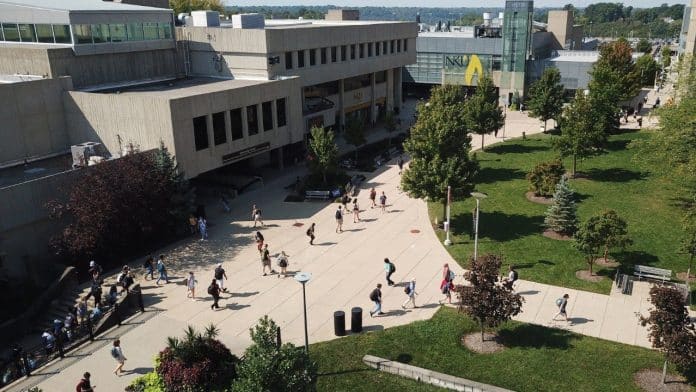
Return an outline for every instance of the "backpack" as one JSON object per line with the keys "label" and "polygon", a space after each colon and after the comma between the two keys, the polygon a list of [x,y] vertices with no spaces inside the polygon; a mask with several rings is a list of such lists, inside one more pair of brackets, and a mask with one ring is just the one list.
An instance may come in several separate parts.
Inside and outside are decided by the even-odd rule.
{"label": "backpack", "polygon": [[395,265],[391,262],[389,263],[390,265],[390,273],[394,273],[396,270],[396,269]]}
{"label": "backpack", "polygon": [[377,299],[377,295],[376,290],[373,290],[370,295],[369,298],[372,301],[376,301]]}
{"label": "backpack", "polygon": [[556,302],[556,306],[560,307],[562,304],[563,300],[562,298],[558,298],[557,300],[556,298],[555,304]]}
{"label": "backpack", "polygon": [[110,351],[112,357],[115,359],[118,359],[119,357],[119,353],[117,349],[118,348],[114,346],[113,348],[112,346],[111,353]]}
{"label": "backpack", "polygon": [[221,267],[217,267],[214,273],[215,279],[219,279],[218,280],[223,278],[223,270]]}
{"label": "backpack", "polygon": [[311,228],[308,228],[306,232],[307,237],[308,236],[311,236]]}
{"label": "backpack", "polygon": [[408,286],[406,286],[404,290],[405,294],[410,295],[411,293],[410,285]]}
{"label": "backpack", "polygon": [[454,280],[456,275],[455,274],[451,269],[449,272],[449,280],[452,281]]}
{"label": "backpack", "polygon": [[513,272],[513,281],[519,280],[518,279],[518,275],[517,271],[513,271],[515,270],[511,271]]}
{"label": "backpack", "polygon": [[208,286],[207,292],[209,295],[213,295],[214,291],[214,287],[212,284]]}
{"label": "backpack", "polygon": [[335,217],[335,219],[342,219],[342,215],[341,210],[336,210]]}

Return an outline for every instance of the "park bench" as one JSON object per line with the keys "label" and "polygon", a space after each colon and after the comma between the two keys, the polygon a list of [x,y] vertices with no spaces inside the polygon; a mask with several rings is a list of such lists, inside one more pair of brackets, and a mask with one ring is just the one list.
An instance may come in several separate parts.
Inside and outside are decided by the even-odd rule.
{"label": "park bench", "polygon": [[305,191],[305,199],[327,200],[331,198],[331,192],[329,191],[316,191],[309,190],[311,191]]}
{"label": "park bench", "polygon": [[659,268],[640,265],[636,265],[634,268],[634,275],[639,277],[639,279],[644,277],[645,278],[652,279],[661,280],[662,282],[671,280],[672,272],[671,270],[663,269]]}

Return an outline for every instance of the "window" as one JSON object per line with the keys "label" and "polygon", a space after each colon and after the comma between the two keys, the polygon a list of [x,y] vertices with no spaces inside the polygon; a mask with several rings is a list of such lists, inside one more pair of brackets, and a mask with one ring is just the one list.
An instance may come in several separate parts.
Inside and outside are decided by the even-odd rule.
{"label": "window", "polygon": [[242,113],[241,108],[237,108],[230,111],[230,116],[232,136],[232,140],[238,140],[243,138],[243,134]]}
{"label": "window", "polygon": [[320,53],[321,63],[322,65],[327,63],[327,48],[322,48],[320,49]]}
{"label": "window", "polygon": [[380,71],[375,73],[375,84],[387,82],[386,81],[387,75],[387,71]]}
{"label": "window", "polygon": [[209,148],[206,116],[202,116],[193,118],[194,136],[195,147],[196,151],[198,151]]}
{"label": "window", "polygon": [[72,43],[70,32],[70,25],[52,25],[53,30],[55,39],[55,43],[69,44]]}
{"label": "window", "polygon": [[391,40],[390,43],[390,52],[392,55],[395,51],[395,40]]}
{"label": "window", "polygon": [[288,69],[292,69],[293,67],[293,65],[292,52],[285,52],[285,68]]}
{"label": "window", "polygon": [[51,24],[36,24],[35,27],[38,42],[45,43],[54,43],[53,32]]}
{"label": "window", "polygon": [[368,44],[368,57],[372,57],[373,55],[373,43],[371,42],[369,43]]}
{"label": "window", "polygon": [[262,102],[263,127],[265,131],[269,131],[273,128],[272,101]]}
{"label": "window", "polygon": [[494,55],[492,58],[492,70],[497,71],[501,70],[502,61],[501,60],[501,56],[497,55]]}
{"label": "window", "polygon": [[159,23],[158,26],[159,34],[159,38],[162,39],[170,39],[172,38],[171,25],[170,23]]}
{"label": "window", "polygon": [[142,23],[129,23],[127,26],[127,35],[128,41],[140,41],[144,40],[143,25]]}
{"label": "window", "polygon": [[37,39],[33,24],[19,24],[18,26],[20,37],[22,42],[37,42]]}
{"label": "window", "polygon": [[365,52],[365,47],[364,49],[365,44],[364,43],[360,43],[362,44],[359,44],[359,58],[364,58]]}
{"label": "window", "polygon": [[305,65],[305,51],[303,50],[301,50],[297,52],[298,54],[298,68],[303,68]]}
{"label": "window", "polygon": [[309,56],[310,56],[309,60],[310,66],[315,66],[316,64],[316,49],[310,49],[309,52]]}
{"label": "window", "polygon": [[109,36],[109,28],[107,24],[92,24],[92,37],[94,43],[106,43],[110,41]]}
{"label": "window", "polygon": [[77,25],[73,25],[73,32],[74,38],[73,42],[76,44],[92,44],[91,25],[79,24]]}
{"label": "window", "polygon": [[337,60],[337,48],[338,47],[334,46],[332,47],[331,48],[331,60],[334,64]]}
{"label": "window", "polygon": [[2,24],[2,25],[4,37],[5,37],[5,41],[19,42],[20,40],[19,32],[18,31],[17,24],[5,23]]}
{"label": "window", "polygon": [[126,28],[125,24],[110,24],[109,27],[111,42],[123,42],[127,40]]}
{"label": "window", "polygon": [[342,45],[341,48],[341,61],[346,61],[347,58],[346,55],[347,46],[346,45]]}
{"label": "window", "polygon": [[382,52],[384,55],[388,54],[387,45],[387,41],[383,41],[382,43],[383,47],[382,48]]}
{"label": "window", "polygon": [[248,132],[250,136],[258,134],[259,129],[258,125],[257,108],[256,104],[251,106],[247,106],[247,120]]}
{"label": "window", "polygon": [[213,136],[214,144],[218,145],[226,143],[225,112],[219,112],[212,115],[213,129]]}
{"label": "window", "polygon": [[376,42],[375,45],[375,55],[377,56],[381,55],[380,54],[381,43],[380,42]]}
{"label": "window", "polygon": [[353,60],[356,58],[356,46],[357,45],[353,44],[351,45],[350,46],[350,59]]}
{"label": "window", "polygon": [[401,40],[398,40],[396,41],[397,45],[397,52],[399,52],[400,54],[401,50]]}
{"label": "window", "polygon": [[149,22],[143,24],[144,38],[146,40],[157,40],[160,38],[159,35],[158,24],[156,23],[149,23]]}
{"label": "window", "polygon": [[403,50],[404,52],[408,52],[408,41],[409,40],[405,39],[403,41]]}
{"label": "window", "polygon": [[286,109],[285,98],[283,98],[276,100],[277,124],[278,122],[278,127],[282,127],[286,125]]}

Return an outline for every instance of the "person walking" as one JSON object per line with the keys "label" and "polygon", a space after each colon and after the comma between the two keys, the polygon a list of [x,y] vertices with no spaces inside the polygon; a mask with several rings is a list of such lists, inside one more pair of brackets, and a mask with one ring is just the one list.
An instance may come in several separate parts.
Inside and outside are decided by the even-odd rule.
{"label": "person walking", "polygon": [[154,280],[154,264],[153,266],[154,259],[152,255],[148,255],[148,256],[145,261],[144,260],[143,266],[145,269],[145,275],[144,277],[146,281],[147,279],[148,274],[150,276],[150,280]]}
{"label": "person walking", "polygon": [[80,300],[77,305],[77,316],[79,320],[79,324],[82,326],[85,322],[87,317],[88,311],[87,303],[84,299],[80,299]]}
{"label": "person walking", "polygon": [[101,284],[97,281],[93,281],[91,287],[90,291],[86,297],[85,296],[85,300],[88,300],[91,295],[94,299],[94,307],[98,308],[99,307],[101,306],[102,296],[102,291]]}
{"label": "person walking", "polygon": [[371,188],[370,195],[369,193],[369,197],[371,204],[371,209],[375,207],[376,205],[375,201],[376,199],[377,192],[376,192],[375,188]]}
{"label": "person walking", "polygon": [[222,268],[222,263],[218,263],[214,271],[214,276],[217,282],[219,288],[224,292],[228,291],[227,290],[224,286],[224,280],[228,279],[226,275],[226,273],[223,267]]}
{"label": "person walking", "polygon": [[287,277],[287,268],[289,264],[288,260],[289,256],[283,251],[280,252],[282,253],[278,256],[277,261],[277,263],[280,269],[280,273],[277,275],[279,279],[282,273],[283,277],[283,278]]}
{"label": "person walking", "polygon": [[390,277],[396,271],[396,267],[395,266],[388,258],[384,258],[384,267],[386,274],[386,279],[387,283],[389,286],[393,286],[394,284]]}
{"label": "person walking", "polygon": [[192,235],[196,234],[198,230],[197,231],[198,222],[196,218],[193,214],[190,214],[188,220],[190,232]]}
{"label": "person walking", "polygon": [[212,296],[213,298],[213,303],[210,308],[213,309],[218,309],[221,307],[217,304],[220,298],[220,289],[215,279],[213,279],[209,287],[208,288],[208,294]]}
{"label": "person walking", "polygon": [[308,229],[306,233],[309,238],[310,236],[310,239],[309,244],[312,245],[315,238],[315,223],[312,223],[310,227]]}
{"label": "person walking", "polygon": [[157,277],[156,284],[158,285],[160,284],[160,280],[164,279],[165,283],[169,283],[165,265],[163,259],[163,255],[160,255],[158,260],[157,263],[157,270],[159,274],[158,279]]}
{"label": "person walking", "polygon": [[417,306],[415,302],[415,296],[419,294],[415,291],[416,287],[416,281],[415,277],[413,278],[412,278],[408,285],[405,287],[404,292],[407,296],[407,298],[402,305],[402,309],[406,310],[406,306],[409,302],[412,304],[413,308],[417,308]]}
{"label": "person walking", "polygon": [[359,207],[357,198],[354,198],[353,201],[352,212],[353,210],[354,223],[360,222],[360,217],[359,215],[360,209]]}
{"label": "person walking", "polygon": [[220,201],[224,211],[228,214],[231,210],[229,203],[229,202],[222,192],[220,195]]}
{"label": "person walking", "polygon": [[79,382],[76,387],[76,392],[93,392],[95,387],[91,385],[91,375],[89,372],[85,372],[82,378]]}
{"label": "person walking", "polygon": [[203,241],[208,239],[208,237],[207,222],[205,218],[201,216],[198,220],[199,229],[201,237],[200,241]]}
{"label": "person walking", "polygon": [[383,190],[382,192],[379,199],[380,201],[380,205],[381,211],[383,214],[386,210],[386,204],[387,198]]}
{"label": "person walking", "polygon": [[343,212],[340,205],[339,205],[335,213],[335,218],[337,223],[336,232],[336,233],[340,233],[344,231],[342,229],[343,219]]}
{"label": "person walking", "polygon": [[453,289],[453,285],[452,281],[448,281],[447,279],[443,279],[440,286],[440,290],[444,297],[442,300],[439,300],[439,303],[442,304],[447,300],[450,305],[451,303],[451,290]]}
{"label": "person walking", "polygon": [[564,297],[559,298],[556,300],[556,304],[559,308],[559,312],[554,316],[552,320],[556,321],[558,316],[563,316],[563,317],[565,321],[569,321],[568,318],[566,309],[569,297],[569,293],[568,295],[567,293],[562,296]]}
{"label": "person walking", "polygon": [[401,175],[403,171],[403,167],[404,163],[402,156],[399,156],[397,163],[399,170],[398,174]]}
{"label": "person walking", "polygon": [[348,211],[348,207],[347,206],[348,204],[351,200],[347,193],[343,193],[345,194],[341,197],[341,204],[343,205],[343,209],[344,211]]}
{"label": "person walking", "polygon": [[518,279],[518,274],[516,270],[514,269],[513,265],[510,265],[508,269],[508,275],[507,277],[503,279],[503,285],[507,288],[511,290],[513,289],[514,282],[515,283]]}
{"label": "person walking", "polygon": [[117,339],[113,341],[113,346],[111,350],[111,355],[117,363],[117,365],[113,373],[119,376],[123,373],[123,367],[127,358],[124,356],[123,351],[120,345],[120,341],[121,340]]}
{"label": "person walking", "polygon": [[369,312],[371,317],[374,317],[375,315],[380,316],[384,314],[381,307],[382,305],[382,296],[381,289],[382,285],[378,283],[376,287],[371,293],[369,299],[374,302],[375,306],[373,310]]}
{"label": "person walking", "polygon": [[443,267],[443,271],[442,276],[443,280],[445,280],[451,283],[454,279],[455,278],[455,274],[450,268],[448,264],[449,263],[445,263]]}
{"label": "person walking", "polygon": [[262,253],[264,242],[264,237],[261,233],[260,231],[257,231],[254,237],[257,245],[257,250],[260,252],[258,253]]}
{"label": "person walking", "polygon": [[271,264],[270,254],[268,248],[268,244],[265,244],[264,247],[261,257],[262,265],[262,270],[263,276],[267,276],[266,269],[267,267],[268,269],[270,274],[275,273],[276,271],[272,269]]}
{"label": "person walking", "polygon": [[194,276],[194,272],[191,271],[186,281],[187,291],[187,298],[190,298],[195,299],[195,289],[197,281]]}
{"label": "person walking", "polygon": [[89,269],[88,271],[93,280],[99,280],[102,278],[103,268],[93,260],[89,262]]}
{"label": "person walking", "polygon": [[252,207],[252,218],[254,222],[254,227],[256,227],[257,223],[260,223],[261,227],[264,227],[264,223],[262,219],[262,213],[260,208],[259,208],[254,204]]}

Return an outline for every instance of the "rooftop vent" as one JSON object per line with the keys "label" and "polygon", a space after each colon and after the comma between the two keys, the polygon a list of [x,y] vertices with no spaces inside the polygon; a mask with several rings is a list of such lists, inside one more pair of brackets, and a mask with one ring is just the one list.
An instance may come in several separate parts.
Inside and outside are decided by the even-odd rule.
{"label": "rooftop vent", "polygon": [[265,26],[265,22],[264,18],[262,14],[254,13],[247,14],[242,14],[232,15],[232,28],[251,29],[263,29]]}

